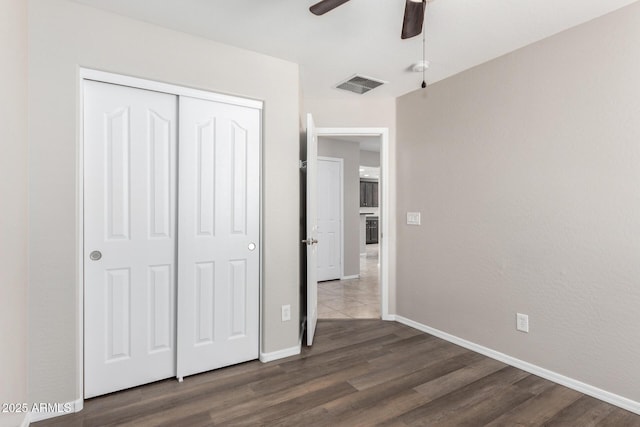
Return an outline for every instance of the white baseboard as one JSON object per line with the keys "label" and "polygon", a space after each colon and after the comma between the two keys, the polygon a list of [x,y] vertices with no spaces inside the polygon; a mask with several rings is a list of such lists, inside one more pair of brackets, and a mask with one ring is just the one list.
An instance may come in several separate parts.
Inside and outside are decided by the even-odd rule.
{"label": "white baseboard", "polygon": [[397,316],[394,314],[388,314],[383,316],[382,315],[382,320],[387,321],[397,321]]}
{"label": "white baseboard", "polygon": [[20,425],[20,427],[27,427],[30,425],[31,419],[29,412],[28,414],[27,412],[24,416],[23,420]]}
{"label": "white baseboard", "polygon": [[635,401],[574,379],[560,374],[530,363],[466,340],[420,323],[398,315],[394,315],[395,319],[398,322],[432,335],[486,356],[533,374],[582,393],[640,415],[640,402]]}
{"label": "white baseboard", "polygon": [[356,279],[360,277],[360,275],[358,274],[354,275],[344,276],[339,280],[345,280]]}
{"label": "white baseboard", "polygon": [[28,418],[28,423],[36,422],[56,417],[78,412],[83,409],[83,399],[78,399],[78,400],[61,404],[59,405],[62,407],[68,407],[72,408],[68,411],[52,412],[45,411],[41,412],[30,412]]}
{"label": "white baseboard", "polygon": [[266,353],[260,353],[259,360],[264,363],[270,362],[276,360],[300,354],[301,350],[301,341],[299,344],[293,347],[288,348],[272,352]]}

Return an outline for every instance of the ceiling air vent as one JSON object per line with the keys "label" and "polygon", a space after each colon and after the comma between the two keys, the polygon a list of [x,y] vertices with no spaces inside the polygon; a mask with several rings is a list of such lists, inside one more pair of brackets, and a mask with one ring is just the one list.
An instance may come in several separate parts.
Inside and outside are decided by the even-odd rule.
{"label": "ceiling air vent", "polygon": [[368,77],[359,75],[355,75],[337,85],[336,88],[346,90],[355,93],[359,94],[363,94],[373,89],[386,83],[386,82]]}

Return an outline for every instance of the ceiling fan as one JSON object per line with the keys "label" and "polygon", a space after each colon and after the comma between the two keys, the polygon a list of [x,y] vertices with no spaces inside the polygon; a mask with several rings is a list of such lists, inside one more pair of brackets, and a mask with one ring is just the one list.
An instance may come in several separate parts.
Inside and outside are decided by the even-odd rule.
{"label": "ceiling fan", "polygon": [[[425,14],[426,0],[405,0],[406,1],[401,38],[404,39],[410,38],[419,35],[422,31],[423,23]],[[322,0],[310,7],[310,11],[314,14],[320,16],[349,1],[350,0]]]}

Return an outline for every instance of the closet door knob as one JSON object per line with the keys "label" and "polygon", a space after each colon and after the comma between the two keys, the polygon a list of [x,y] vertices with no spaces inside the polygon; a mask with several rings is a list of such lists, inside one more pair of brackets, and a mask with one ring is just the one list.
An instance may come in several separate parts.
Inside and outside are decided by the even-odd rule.
{"label": "closet door knob", "polygon": [[248,248],[251,252],[252,251],[256,249],[256,244],[252,242],[250,244],[249,242]]}

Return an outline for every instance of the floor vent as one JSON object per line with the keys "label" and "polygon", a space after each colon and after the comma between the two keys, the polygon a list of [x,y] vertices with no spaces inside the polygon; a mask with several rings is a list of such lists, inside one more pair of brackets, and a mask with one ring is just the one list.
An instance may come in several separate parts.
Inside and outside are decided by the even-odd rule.
{"label": "floor vent", "polygon": [[382,85],[387,82],[360,75],[355,75],[337,85],[336,88],[349,91],[358,94],[363,94]]}

